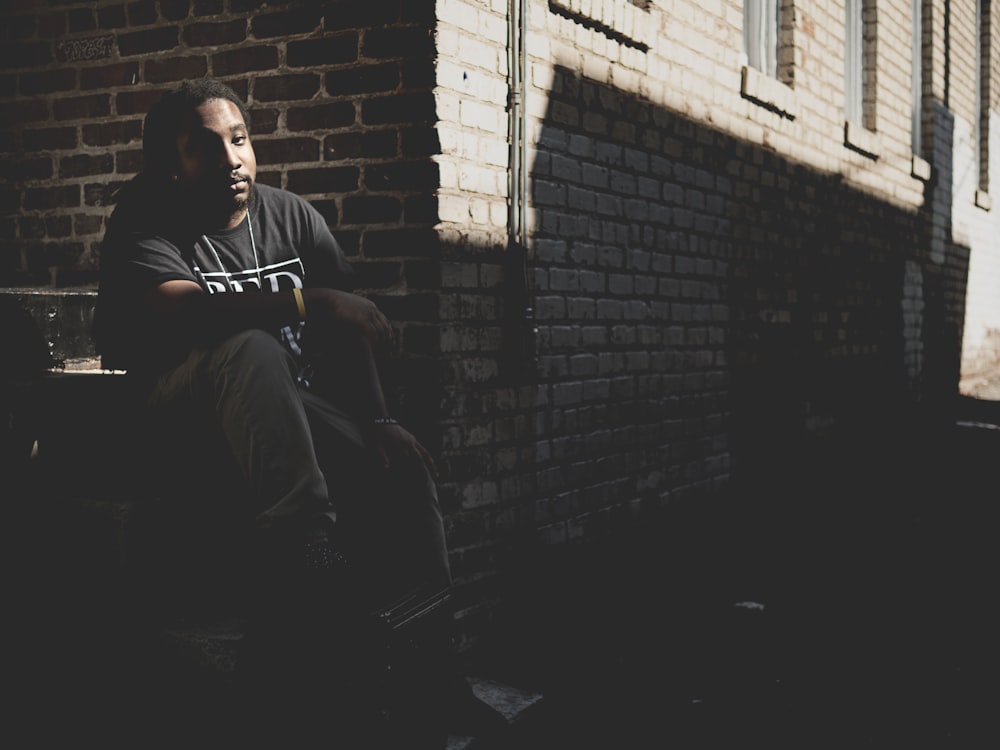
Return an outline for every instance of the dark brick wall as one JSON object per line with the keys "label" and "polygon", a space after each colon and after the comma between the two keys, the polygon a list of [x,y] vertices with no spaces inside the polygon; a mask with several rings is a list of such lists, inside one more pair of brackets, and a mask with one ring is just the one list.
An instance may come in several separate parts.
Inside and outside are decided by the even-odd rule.
{"label": "dark brick wall", "polygon": [[[104,223],[113,204],[115,189],[141,169],[141,124],[144,113],[161,92],[183,80],[210,75],[224,79],[249,100],[262,181],[287,187],[314,201],[342,237],[364,281],[396,294],[406,287],[405,264],[434,253],[434,235],[424,230],[436,221],[432,197],[438,178],[428,159],[435,151],[410,147],[435,119],[429,3],[262,2],[251,0],[169,0],[134,2],[69,2],[56,3],[8,2],[0,12],[0,156],[4,161],[0,197],[0,286],[86,285],[95,282]],[[394,272],[366,270],[370,254],[381,268],[394,263]],[[374,237],[372,253],[367,250],[369,233]]]}
{"label": "dark brick wall", "polygon": [[[908,401],[944,404],[955,391],[970,252],[959,242],[933,244],[951,226],[950,155],[933,151],[934,180],[914,181],[907,160],[844,158],[839,108],[833,126],[804,109],[794,126],[810,137],[792,138],[793,126],[772,111],[736,109],[710,126],[678,97],[713,97],[711,90],[678,93],[675,81],[652,81],[624,65],[621,88],[557,66],[547,91],[531,78],[530,236],[525,258],[505,246],[502,146],[504,67],[485,64],[490,43],[502,59],[504,9],[486,3],[448,6],[453,16],[436,22],[433,1],[259,2],[255,0],[109,2],[9,3],[0,16],[0,285],[92,282],[99,263],[98,245],[117,186],[141,169],[141,116],[161,91],[188,76],[219,75],[249,99],[261,181],[302,193],[325,215],[355,264],[360,282],[399,326],[400,355],[386,373],[397,410],[439,458],[465,639],[485,631],[502,595],[503,568],[526,547],[596,539],[667,509],[699,505],[741,486],[752,517],[756,491],[795,466],[801,446],[813,436],[898,422]],[[491,14],[492,36],[484,46],[455,44],[456,29],[475,37],[474,13]],[[670,18],[650,54],[671,58],[685,27]],[[818,81],[839,68],[803,41]],[[438,22],[444,42],[436,62],[432,35]],[[599,60],[581,33],[581,59]],[[437,123],[439,100],[455,121]],[[746,105],[732,90],[719,99]],[[830,170],[826,157],[848,166]]]}

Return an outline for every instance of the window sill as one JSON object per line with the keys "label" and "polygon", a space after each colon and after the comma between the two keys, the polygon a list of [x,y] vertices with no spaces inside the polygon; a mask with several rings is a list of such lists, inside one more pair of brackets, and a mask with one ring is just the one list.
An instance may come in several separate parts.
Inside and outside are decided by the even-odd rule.
{"label": "window sill", "polygon": [[878,159],[881,151],[881,139],[878,134],[855,123],[846,120],[844,130],[844,146],[872,159]]}
{"label": "window sill", "polygon": [[749,66],[743,66],[741,73],[741,95],[759,105],[775,112],[789,119],[795,119],[797,110],[795,91],[785,84]]}
{"label": "window sill", "polygon": [[992,199],[988,192],[977,188],[975,195],[975,205],[979,208],[988,211],[992,209]]}
{"label": "window sill", "polygon": [[550,9],[567,16],[586,26],[602,32],[618,41],[646,52],[649,49],[654,38],[655,29],[651,23],[647,12],[624,0],[550,0]]}
{"label": "window sill", "polygon": [[922,158],[916,155],[912,155],[911,164],[911,176],[924,182],[929,182],[932,172],[931,164]]}

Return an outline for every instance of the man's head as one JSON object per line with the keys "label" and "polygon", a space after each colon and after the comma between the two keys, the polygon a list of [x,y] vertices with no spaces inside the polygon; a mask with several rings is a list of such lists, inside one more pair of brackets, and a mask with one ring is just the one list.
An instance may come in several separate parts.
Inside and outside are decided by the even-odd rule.
{"label": "man's head", "polygon": [[143,145],[146,173],[156,179],[172,182],[182,189],[184,196],[208,216],[222,220],[241,215],[247,204],[256,175],[256,160],[249,136],[249,116],[245,105],[232,89],[217,81],[207,79],[184,84],[164,94],[148,113],[144,124]]}

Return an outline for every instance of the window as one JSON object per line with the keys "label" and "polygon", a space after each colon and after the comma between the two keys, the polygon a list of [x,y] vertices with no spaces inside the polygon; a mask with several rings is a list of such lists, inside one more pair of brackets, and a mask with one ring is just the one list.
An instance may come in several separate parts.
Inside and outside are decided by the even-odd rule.
{"label": "window", "polygon": [[874,0],[845,0],[845,79],[844,93],[845,145],[871,158],[877,158],[881,148],[880,139],[876,133],[875,93],[876,89],[876,37]]}
{"label": "window", "polygon": [[923,33],[922,0],[911,0],[912,26],[911,95],[911,152],[918,157],[923,157],[922,138],[923,134],[922,121],[923,86]]}
{"label": "window", "polygon": [[[976,89],[975,138],[976,160],[979,168],[978,185],[980,193],[987,194],[989,189],[989,134],[990,72],[990,46],[991,42],[990,25],[990,0],[976,0]],[[982,199],[984,196],[977,196],[977,204],[987,207]]]}
{"label": "window", "polygon": [[863,126],[864,114],[865,53],[864,45],[863,0],[846,0],[845,37],[845,95],[844,112],[846,122]]}
{"label": "window", "polygon": [[743,41],[745,64],[771,77],[777,77],[778,71],[779,9],[779,0],[744,0]]}

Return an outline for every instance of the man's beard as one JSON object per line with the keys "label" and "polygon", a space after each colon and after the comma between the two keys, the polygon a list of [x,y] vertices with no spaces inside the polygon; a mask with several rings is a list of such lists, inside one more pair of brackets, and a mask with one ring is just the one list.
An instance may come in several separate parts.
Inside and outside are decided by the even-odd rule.
{"label": "man's beard", "polygon": [[215,191],[200,193],[192,192],[192,209],[207,224],[220,226],[239,216],[249,209],[255,199],[254,182],[246,177],[249,186],[246,197],[242,195],[236,196],[221,195]]}

